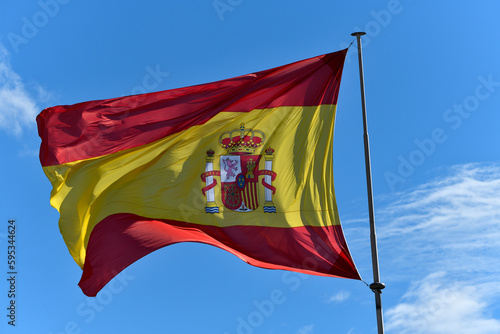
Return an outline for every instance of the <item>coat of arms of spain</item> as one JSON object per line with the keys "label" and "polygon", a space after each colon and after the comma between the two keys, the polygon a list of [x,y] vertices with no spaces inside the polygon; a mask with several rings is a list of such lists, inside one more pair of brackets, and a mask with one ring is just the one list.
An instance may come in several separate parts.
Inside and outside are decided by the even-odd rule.
{"label": "coat of arms of spain", "polygon": [[215,152],[211,149],[207,151],[205,172],[201,176],[202,181],[206,183],[202,191],[207,200],[205,208],[205,213],[219,213],[219,208],[216,203],[214,189],[217,185],[216,176],[220,177],[222,202],[225,208],[239,212],[250,212],[256,210],[259,206],[259,193],[258,184],[259,176],[263,176],[261,182],[264,187],[265,200],[263,210],[267,213],[277,213],[273,200],[276,189],[271,185],[277,175],[272,169],[274,150],[270,146],[265,150],[264,161],[264,169],[260,170],[259,165],[262,156],[255,154],[256,150],[264,144],[266,138],[262,130],[246,129],[243,122],[238,129],[224,132],[219,138],[219,144],[227,152],[220,156],[220,172],[213,169],[215,156]]}

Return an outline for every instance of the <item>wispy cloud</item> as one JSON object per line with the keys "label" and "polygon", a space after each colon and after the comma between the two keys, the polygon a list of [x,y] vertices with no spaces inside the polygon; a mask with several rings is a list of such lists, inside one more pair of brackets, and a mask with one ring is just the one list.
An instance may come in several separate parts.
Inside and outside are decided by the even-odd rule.
{"label": "wispy cloud", "polygon": [[500,333],[500,319],[495,319],[493,310],[498,310],[500,303],[500,288],[497,283],[500,275],[500,261],[498,254],[500,243],[500,164],[468,164],[441,171],[441,176],[417,188],[386,199],[387,203],[380,206],[377,216],[379,247],[382,275],[387,284],[414,281],[399,303],[386,311],[388,333],[470,333],[479,334]]}
{"label": "wispy cloud", "polygon": [[311,325],[307,325],[303,327],[297,331],[297,334],[312,334],[313,332],[314,326],[312,323]]}
{"label": "wispy cloud", "polygon": [[472,272],[478,279],[483,275],[500,274],[500,260],[498,256],[500,245],[500,165],[469,164],[454,167],[441,177],[406,193],[397,194],[398,199],[382,208],[377,214],[380,224],[378,230],[379,243],[381,247],[381,261],[390,261],[391,267],[397,264],[398,272],[405,271],[411,278],[416,273],[430,273],[435,271],[444,270],[454,275],[466,274],[468,278]]}
{"label": "wispy cloud", "polygon": [[437,333],[486,334],[500,333],[500,321],[492,318],[488,309],[492,301],[491,284],[469,285],[465,282],[450,282],[445,272],[439,272],[430,275],[415,283],[403,297],[403,301],[386,312],[387,320],[386,332],[404,334],[416,334],[421,333],[432,334]]}
{"label": "wispy cloud", "polygon": [[37,157],[39,153],[38,149],[32,148],[25,144],[23,144],[22,147],[18,148],[20,149],[18,153],[19,157],[23,158],[26,157]]}
{"label": "wispy cloud", "polygon": [[327,303],[338,303],[342,302],[346,300],[350,297],[350,292],[342,290],[333,295],[328,298]]}
{"label": "wispy cloud", "polygon": [[[35,126],[35,118],[40,109],[37,105],[36,99],[28,92],[22,79],[12,68],[9,61],[9,54],[1,44],[0,47],[0,129],[12,134],[18,135],[22,134],[24,128]],[[47,98],[47,93],[40,87],[38,86],[33,89],[37,94],[39,99]]]}

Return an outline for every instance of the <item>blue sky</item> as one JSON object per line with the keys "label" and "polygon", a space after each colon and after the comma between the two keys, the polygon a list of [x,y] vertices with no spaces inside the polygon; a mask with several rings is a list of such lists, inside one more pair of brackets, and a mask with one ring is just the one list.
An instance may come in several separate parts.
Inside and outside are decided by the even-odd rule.
{"label": "blue sky", "polygon": [[[115,279],[95,298],[84,297],[77,285],[81,272],[66,249],[57,225],[58,213],[49,204],[50,184],[43,173],[37,155],[39,144],[34,117],[45,107],[168,89],[218,80],[257,71],[344,48],[354,40],[350,33],[364,29],[364,65],[381,276],[387,287],[382,296],[387,333],[462,333],[487,334],[500,332],[500,256],[500,130],[500,45],[498,41],[500,4],[496,1],[467,2],[443,1],[432,3],[406,0],[337,2],[327,1],[192,0],[165,2],[43,0],[1,3],[0,8],[0,138],[3,153],[0,234],[0,328],[2,333],[108,333],[112,332],[219,333],[365,334],[377,332],[373,294],[362,282],[259,269],[215,247],[190,243],[168,246],[136,262]],[[357,61],[354,45],[348,53],[339,98],[334,145],[334,171],[337,202],[347,241],[360,273],[368,284],[372,281]],[[7,220],[16,219],[18,261],[16,327],[7,325]]]}

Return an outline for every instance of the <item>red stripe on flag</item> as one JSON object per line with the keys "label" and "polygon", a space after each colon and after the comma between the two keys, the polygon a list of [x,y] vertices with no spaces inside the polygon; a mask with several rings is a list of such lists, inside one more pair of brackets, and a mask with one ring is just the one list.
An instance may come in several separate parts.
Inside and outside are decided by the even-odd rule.
{"label": "red stripe on flag", "polygon": [[311,106],[336,104],[344,61],[347,49],[271,69],[211,83],[152,93],[102,100],[90,101],[72,105],[57,106],[43,110],[37,117],[39,135],[42,140],[39,156],[43,167],[101,156],[150,143],[170,135],[184,131],[192,126],[204,124],[220,112],[249,112],[255,109],[273,108],[283,106]]}
{"label": "red stripe on flag", "polygon": [[179,221],[146,219],[132,214],[116,214],[106,218],[93,229],[89,240],[83,272],[79,285],[86,296],[95,296],[115,275],[140,258],[162,247],[180,242],[199,242],[209,244],[226,250],[255,266],[270,269],[284,269],[309,274],[360,279],[346,245],[340,226],[281,228],[250,226],[219,227],[184,223]]}

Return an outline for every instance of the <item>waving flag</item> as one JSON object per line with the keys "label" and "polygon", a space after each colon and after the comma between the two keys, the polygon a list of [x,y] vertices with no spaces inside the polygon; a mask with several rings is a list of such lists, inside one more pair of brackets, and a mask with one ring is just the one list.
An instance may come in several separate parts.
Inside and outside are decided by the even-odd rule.
{"label": "waving flag", "polygon": [[332,165],[332,142],[337,99],[346,50],[342,50],[271,69],[216,82],[166,91],[47,108],[36,118],[41,139],[40,158],[44,171],[52,184],[51,205],[60,212],[60,231],[73,258],[83,270],[80,286],[86,295],[93,296],[119,272],[138,259],[159,248],[178,242],[201,242],[219,247],[258,267],[356,279],[360,278],[345,242],[334,197]]}

